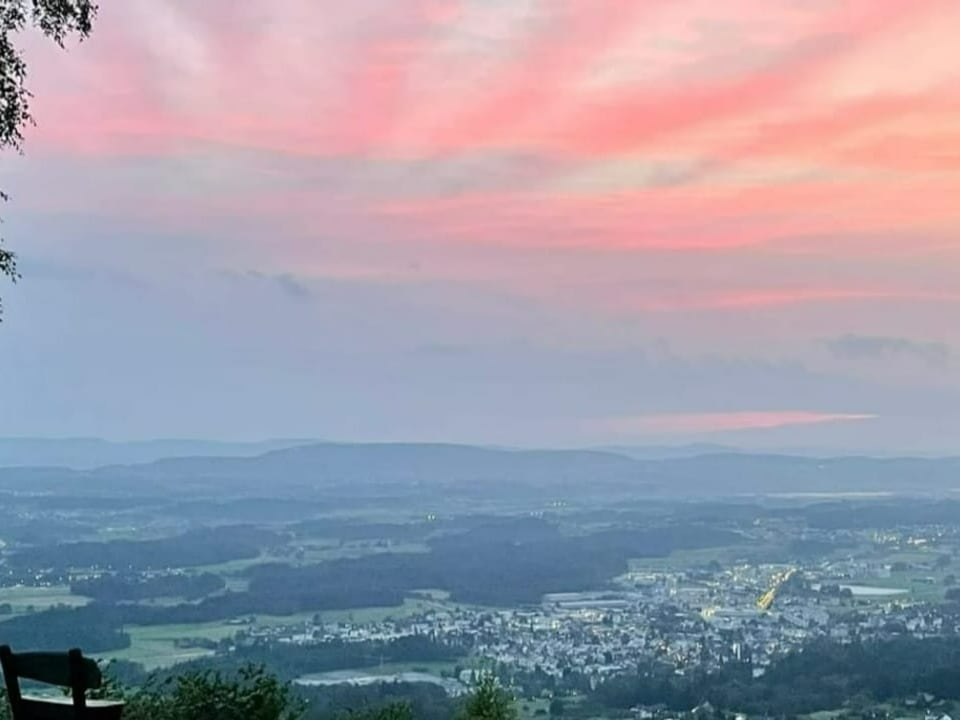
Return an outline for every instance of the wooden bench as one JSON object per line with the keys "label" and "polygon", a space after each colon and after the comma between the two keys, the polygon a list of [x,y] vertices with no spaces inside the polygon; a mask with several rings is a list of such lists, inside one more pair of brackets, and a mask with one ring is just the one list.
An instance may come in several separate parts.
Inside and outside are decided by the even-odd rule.
{"label": "wooden bench", "polygon": [[[124,704],[118,701],[88,700],[85,692],[102,686],[102,675],[95,661],[84,657],[78,648],[63,653],[47,652],[13,653],[9,646],[3,645],[0,649],[0,664],[2,668],[13,720],[120,720]],[[45,697],[22,695],[20,685],[20,678],[71,689],[71,697]]]}

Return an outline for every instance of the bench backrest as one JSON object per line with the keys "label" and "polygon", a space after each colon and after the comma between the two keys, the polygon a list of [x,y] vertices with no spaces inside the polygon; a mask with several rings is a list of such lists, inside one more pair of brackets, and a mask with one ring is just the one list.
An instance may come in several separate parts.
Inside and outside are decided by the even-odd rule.
{"label": "bench backrest", "polygon": [[79,649],[72,649],[67,652],[36,652],[14,653],[8,645],[0,646],[0,661],[14,720],[19,720],[22,701],[20,686],[20,678],[47,684],[70,688],[73,700],[73,706],[61,706],[64,718],[79,716],[77,710],[86,707],[85,690],[99,688],[102,683],[102,675],[95,661],[84,657]]}

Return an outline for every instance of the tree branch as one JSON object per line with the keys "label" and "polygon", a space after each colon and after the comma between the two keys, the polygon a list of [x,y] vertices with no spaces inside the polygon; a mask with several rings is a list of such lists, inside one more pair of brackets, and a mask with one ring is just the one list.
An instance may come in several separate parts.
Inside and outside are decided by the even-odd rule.
{"label": "tree branch", "polygon": [[[0,0],[0,150],[9,149],[22,152],[24,128],[34,123],[29,106],[31,95],[26,85],[27,67],[20,51],[13,38],[30,23],[61,47],[69,36],[76,35],[82,39],[89,36],[98,7],[92,0]],[[20,278],[17,268],[15,254],[3,248],[0,237],[0,280],[7,278],[15,282]],[[5,201],[8,197],[0,190],[0,201]],[[0,319],[2,319],[2,302],[0,302]]]}

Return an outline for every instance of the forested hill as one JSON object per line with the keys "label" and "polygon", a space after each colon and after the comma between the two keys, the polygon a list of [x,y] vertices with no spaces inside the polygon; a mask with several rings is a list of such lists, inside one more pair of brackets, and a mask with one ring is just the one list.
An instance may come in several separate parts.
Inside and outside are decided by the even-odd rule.
{"label": "forested hill", "polygon": [[171,458],[145,464],[111,466],[84,472],[49,469],[0,469],[0,490],[51,488],[61,492],[72,484],[105,491],[116,491],[149,485],[155,491],[212,493],[228,489],[234,493],[256,494],[268,489],[270,495],[321,489],[335,492],[340,489],[354,498],[359,495],[422,492],[427,494],[449,489],[468,494],[542,492],[545,488],[556,493],[580,489],[614,488],[631,492],[653,491],[645,485],[644,468],[630,458],[607,452],[583,450],[546,450],[514,451],[455,445],[429,444],[343,444],[321,443],[269,452],[252,458],[228,457],[193,457]]}
{"label": "forested hill", "polygon": [[460,445],[430,444],[344,444],[322,443],[270,452],[255,458],[171,458],[135,468],[103,468],[101,474],[141,472],[152,477],[184,478],[189,477],[221,478],[239,482],[281,477],[290,483],[336,482],[382,484],[439,484],[477,482],[492,483],[562,484],[567,481],[625,481],[637,479],[642,468],[633,460],[613,453],[586,450],[502,450]]}
{"label": "forested hill", "polygon": [[126,492],[145,487],[183,497],[193,491],[207,495],[227,489],[248,495],[269,489],[271,494],[297,495],[303,490],[349,491],[350,496],[448,492],[466,495],[544,493],[567,496],[608,491],[636,495],[725,496],[747,493],[761,494],[834,492],[948,492],[960,486],[960,458],[927,459],[819,458],[734,453],[653,459],[631,457],[611,451],[579,450],[508,450],[444,444],[351,444],[318,443],[275,450],[252,457],[203,456],[167,458],[144,464],[113,465],[93,470],[73,471],[60,468],[0,468],[0,490],[62,491],[81,486],[88,492]]}
{"label": "forested hill", "polygon": [[930,459],[849,457],[821,458],[748,454],[711,454],[694,457],[643,462],[649,473],[656,474],[659,483],[667,490],[680,494],[728,495],[746,493],[770,494],[785,493],[864,493],[887,492],[907,493],[950,492],[960,487],[960,457]]}
{"label": "forested hill", "polygon": [[170,439],[117,442],[94,438],[26,438],[0,438],[0,467],[45,467],[89,470],[110,465],[147,463],[170,457],[201,456],[216,457],[253,457],[270,451],[312,443],[317,440],[278,439],[253,442],[234,442]]}

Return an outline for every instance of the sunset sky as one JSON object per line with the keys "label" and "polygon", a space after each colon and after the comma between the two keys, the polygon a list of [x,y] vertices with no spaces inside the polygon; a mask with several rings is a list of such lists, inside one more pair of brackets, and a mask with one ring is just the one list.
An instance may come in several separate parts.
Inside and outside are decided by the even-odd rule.
{"label": "sunset sky", "polygon": [[21,256],[23,283],[0,282],[6,317],[0,328],[0,435],[247,438],[290,436],[356,440],[434,440],[523,445],[636,444],[706,440],[753,447],[960,453],[960,2],[953,0],[397,0],[104,0],[92,38],[63,50],[31,33],[19,38],[28,58],[36,127],[27,132],[26,156],[0,159],[5,239]]}

